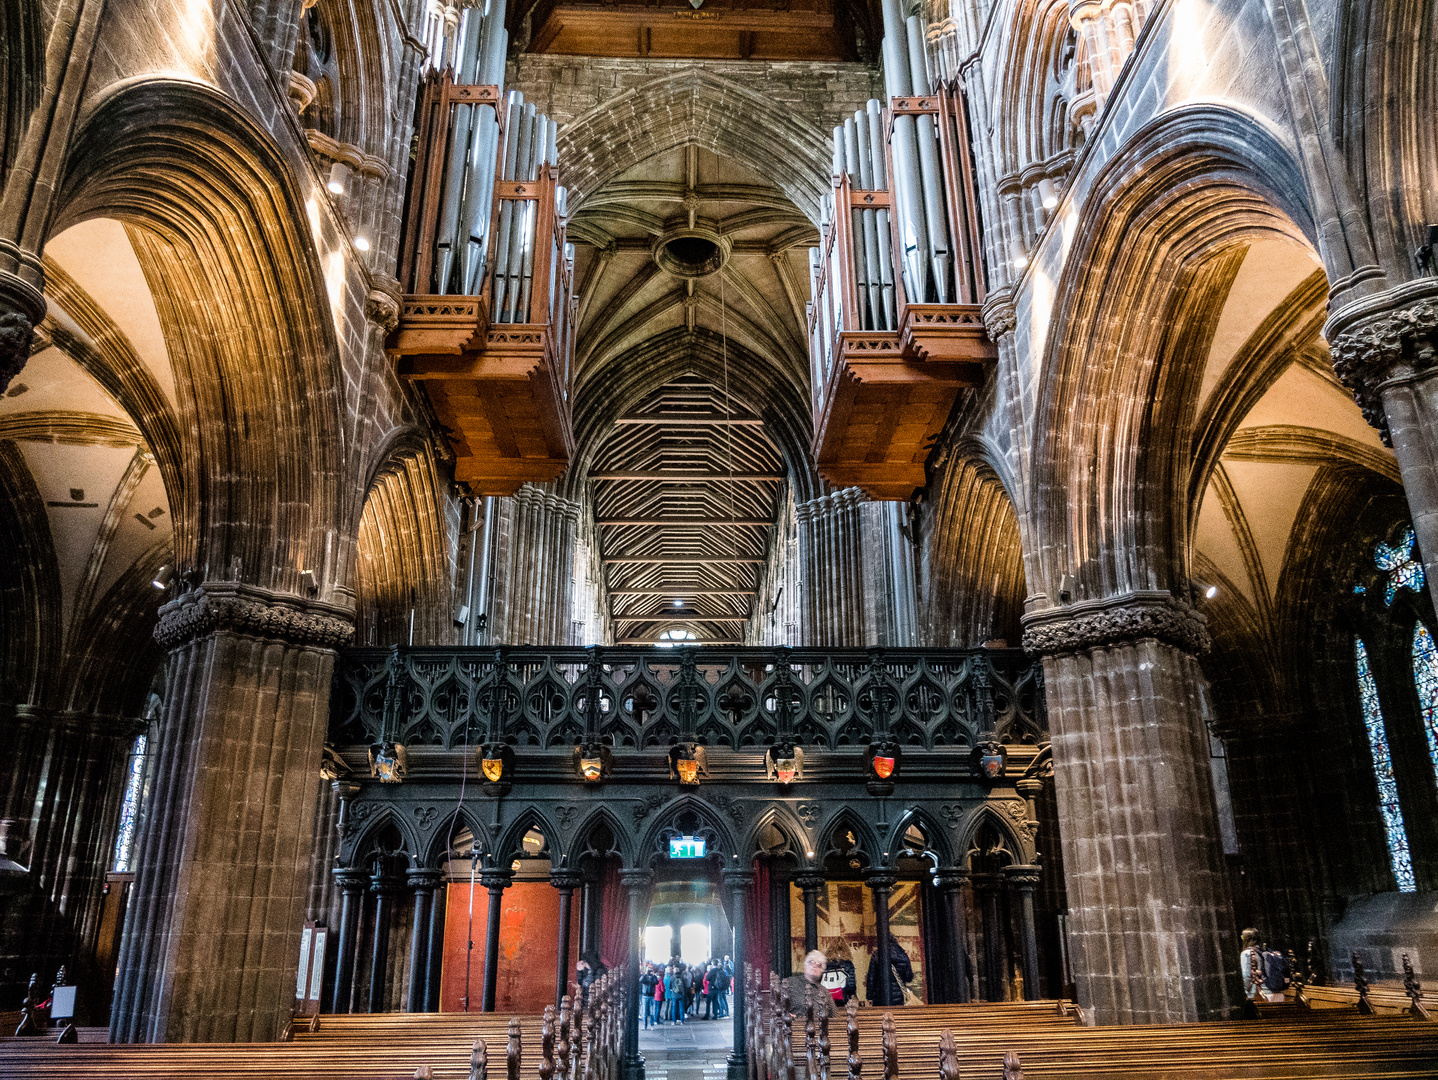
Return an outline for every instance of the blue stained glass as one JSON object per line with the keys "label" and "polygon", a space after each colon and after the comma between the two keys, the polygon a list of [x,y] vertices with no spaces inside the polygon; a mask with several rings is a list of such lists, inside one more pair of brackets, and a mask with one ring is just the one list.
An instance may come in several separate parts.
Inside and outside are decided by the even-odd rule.
{"label": "blue stained glass", "polygon": [[1366,593],[1366,586],[1360,583],[1353,586],[1353,593],[1361,595]]}
{"label": "blue stained glass", "polygon": [[131,752],[121,809],[119,827],[115,845],[113,871],[118,873],[129,872],[133,869],[131,864],[143,778],[147,737],[141,734],[136,740]]}
{"label": "blue stained glass", "polygon": [[1420,703],[1423,721],[1431,762],[1438,779],[1438,652],[1432,635],[1421,622],[1415,625],[1412,654],[1415,683]]}
{"label": "blue stained glass", "polygon": [[1383,720],[1375,681],[1371,672],[1366,648],[1361,639],[1354,637],[1360,695],[1378,790],[1381,814],[1386,829],[1392,869],[1400,892],[1416,892],[1416,883]]}
{"label": "blue stained glass", "polygon": [[1390,607],[1399,587],[1406,587],[1420,593],[1425,583],[1424,571],[1421,563],[1417,561],[1414,551],[1415,535],[1413,528],[1409,526],[1404,529],[1397,544],[1392,546],[1380,542],[1375,548],[1375,563],[1381,569],[1388,572],[1385,601]]}

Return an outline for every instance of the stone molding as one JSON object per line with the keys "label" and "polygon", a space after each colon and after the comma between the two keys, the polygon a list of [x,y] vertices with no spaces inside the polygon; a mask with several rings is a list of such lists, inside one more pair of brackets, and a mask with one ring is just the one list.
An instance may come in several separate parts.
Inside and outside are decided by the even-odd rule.
{"label": "stone molding", "polygon": [[1034,889],[1039,883],[1041,879],[1041,868],[1036,865],[1015,864],[1005,867],[1003,872],[1005,877],[1011,885],[1022,891],[1029,891]]}
{"label": "stone molding", "polygon": [[622,884],[631,892],[646,888],[653,882],[654,874],[652,870],[640,868],[626,868],[620,870],[619,875]]}
{"label": "stone molding", "polygon": [[10,383],[26,365],[30,356],[36,328],[46,315],[47,304],[42,292],[15,275],[0,270],[0,394],[8,389]]}
{"label": "stone molding", "polygon": [[1406,363],[1418,371],[1432,370],[1438,357],[1438,281],[1430,278],[1416,281],[1376,298],[1349,307],[1335,314],[1325,329],[1335,373],[1352,394],[1367,422],[1379,431],[1385,445],[1391,446],[1391,438],[1381,400],[1382,384],[1394,375],[1394,366]]}
{"label": "stone molding", "polygon": [[1204,616],[1165,591],[1131,593],[1098,601],[1089,601],[1026,615],[1022,645],[1028,652],[1046,656],[1083,651],[1095,648],[1130,643],[1147,638],[1157,639],[1194,655],[1207,651],[1210,641]]}
{"label": "stone molding", "polygon": [[199,636],[221,632],[280,640],[292,645],[335,649],[349,643],[354,635],[353,615],[344,608],[240,584],[220,582],[202,584],[161,607],[153,639],[163,647],[171,650]]}
{"label": "stone molding", "polygon": [[1017,325],[1017,313],[1008,289],[992,295],[982,308],[983,322],[991,340],[998,342],[1001,337],[1014,331]]}

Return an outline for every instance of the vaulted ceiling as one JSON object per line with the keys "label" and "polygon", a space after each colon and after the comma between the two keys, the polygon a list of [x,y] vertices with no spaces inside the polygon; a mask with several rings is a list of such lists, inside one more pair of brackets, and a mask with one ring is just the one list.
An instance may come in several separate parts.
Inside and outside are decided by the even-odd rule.
{"label": "vaulted ceiling", "polygon": [[692,145],[655,156],[588,197],[569,224],[569,237],[575,241],[579,303],[576,363],[580,395],[624,396],[631,358],[658,350],[664,363],[702,336],[713,356],[702,372],[695,366],[629,400],[614,400],[608,421],[579,452],[588,465],[611,604],[611,629],[614,641],[652,642],[667,629],[687,630],[704,641],[741,641],[789,470],[806,464],[787,460],[767,425],[777,403],[759,388],[778,382],[789,387],[783,420],[791,429],[808,429],[806,348],[807,248],[818,240],[813,225],[775,186],[741,166]]}

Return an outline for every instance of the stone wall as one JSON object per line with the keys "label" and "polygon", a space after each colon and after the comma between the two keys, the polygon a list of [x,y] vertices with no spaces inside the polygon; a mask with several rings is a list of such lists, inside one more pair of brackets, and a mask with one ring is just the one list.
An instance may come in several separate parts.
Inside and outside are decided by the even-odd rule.
{"label": "stone wall", "polygon": [[858,63],[831,62],[827,63],[760,61],[707,61],[605,58],[530,54],[521,54],[508,66],[507,88],[521,91],[527,100],[564,127],[634,89],[686,71],[700,71],[734,83],[794,112],[825,133],[873,97],[882,96],[882,82],[877,70]]}

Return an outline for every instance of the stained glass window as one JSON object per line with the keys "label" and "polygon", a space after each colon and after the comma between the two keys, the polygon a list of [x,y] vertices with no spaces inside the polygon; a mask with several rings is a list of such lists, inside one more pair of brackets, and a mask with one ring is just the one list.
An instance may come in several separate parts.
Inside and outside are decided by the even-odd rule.
{"label": "stained glass window", "polygon": [[129,872],[133,869],[132,860],[138,812],[142,788],[147,738],[143,734],[136,738],[130,755],[120,816],[119,827],[115,846],[113,872]]}
{"label": "stained glass window", "polygon": [[1376,684],[1370,669],[1367,651],[1361,639],[1354,637],[1360,695],[1379,796],[1380,810],[1386,830],[1392,869],[1400,892],[1416,892],[1414,872],[1394,775]]}
{"label": "stained glass window", "polygon": [[1409,526],[1404,529],[1396,545],[1390,546],[1380,542],[1375,548],[1375,562],[1379,568],[1387,572],[1385,603],[1391,605],[1399,587],[1407,587],[1418,593],[1423,589],[1425,580],[1423,566],[1417,559],[1414,549],[1415,535],[1413,528]]}
{"label": "stained glass window", "polygon": [[1431,762],[1438,778],[1438,650],[1428,629],[1421,622],[1415,625],[1412,652],[1414,676]]}

